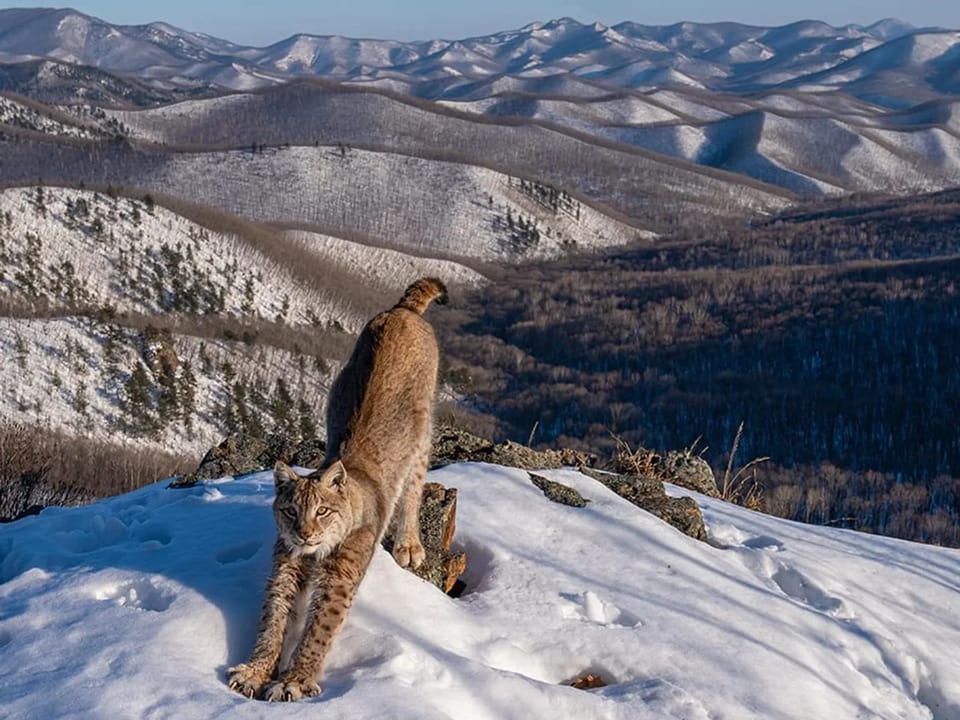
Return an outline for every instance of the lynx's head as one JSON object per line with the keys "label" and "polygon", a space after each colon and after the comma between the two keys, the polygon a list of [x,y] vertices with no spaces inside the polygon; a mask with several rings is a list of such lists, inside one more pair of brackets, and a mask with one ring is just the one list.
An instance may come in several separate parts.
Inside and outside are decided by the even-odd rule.
{"label": "lynx's head", "polygon": [[304,477],[298,475],[288,466],[278,461],[274,470],[275,485],[274,514],[280,538],[294,555],[307,554],[317,554],[324,556],[343,541],[351,527],[351,509],[346,496],[347,473],[341,462],[337,462],[323,472]]}

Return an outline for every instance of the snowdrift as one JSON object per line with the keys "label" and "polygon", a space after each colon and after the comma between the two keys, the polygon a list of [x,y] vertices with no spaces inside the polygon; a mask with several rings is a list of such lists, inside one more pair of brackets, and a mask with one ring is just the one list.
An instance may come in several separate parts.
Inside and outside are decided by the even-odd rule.
{"label": "snowdrift", "polygon": [[[694,541],[573,470],[545,471],[549,478],[571,485],[591,501],[582,509],[549,503],[521,470],[466,463],[433,471],[429,479],[460,489],[456,545],[469,555],[465,594],[455,600],[396,566],[385,551],[377,551],[350,617],[327,662],[321,697],[295,705],[271,706],[233,694],[225,685],[225,668],[244,659],[252,645],[273,540],[272,481],[268,472],[173,491],[160,484],[82,508],[54,508],[0,528],[0,707],[7,718],[307,717],[486,720],[561,718],[728,720],[794,718],[944,720],[960,716],[960,552],[775,519],[698,495],[711,543]],[[588,673],[601,677],[607,687],[580,691],[567,683]]]}

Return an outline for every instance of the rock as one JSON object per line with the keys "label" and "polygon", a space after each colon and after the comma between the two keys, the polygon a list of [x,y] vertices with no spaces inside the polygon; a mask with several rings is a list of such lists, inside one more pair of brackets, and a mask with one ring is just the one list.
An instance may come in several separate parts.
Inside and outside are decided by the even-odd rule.
{"label": "rock", "polygon": [[662,480],[713,497],[720,496],[712,468],[703,458],[688,451],[669,451],[664,459],[664,466]]}
{"label": "rock", "polygon": [[322,464],[324,443],[317,439],[312,439],[296,445],[289,437],[280,434],[270,435],[266,439],[242,434],[235,434],[227,437],[217,446],[208,451],[196,470],[174,481],[169,487],[174,488],[191,487],[202,480],[222,477],[228,475],[235,476],[271,468],[278,461],[305,467],[317,467]]}
{"label": "rock", "polygon": [[326,446],[324,441],[317,438],[313,438],[302,442],[294,448],[288,464],[308,468],[318,468],[322,465],[325,458],[325,452]]}
{"label": "rock", "polygon": [[440,425],[435,431],[431,467],[433,468],[457,462],[485,462],[530,470],[595,464],[597,459],[595,455],[570,449],[544,450],[535,450],[512,441],[496,444],[473,435],[463,430],[447,425]]}
{"label": "rock", "polygon": [[[467,561],[466,555],[461,552],[450,552],[456,525],[456,515],[457,489],[445,488],[441,483],[425,483],[420,513],[421,541],[427,556],[420,568],[410,571],[418,576],[436,586],[446,593],[450,593],[465,570]],[[394,540],[392,527],[383,540],[383,545],[388,551],[392,550]]]}
{"label": "rock", "polygon": [[585,507],[589,501],[583,497],[579,492],[568,486],[529,472],[528,474],[533,484],[540,489],[547,498],[551,501],[570,506],[580,508]]}
{"label": "rock", "polygon": [[155,377],[167,376],[174,377],[180,363],[171,331],[167,329],[159,329],[149,326],[143,331],[141,352],[143,359]]}
{"label": "rock", "polygon": [[637,450],[621,452],[613,464],[614,469],[618,472],[626,474],[647,476],[714,497],[720,496],[713,471],[707,462],[701,457],[688,450],[680,451],[670,451],[665,455],[643,448]]}
{"label": "rock", "polygon": [[440,423],[435,427],[433,435],[430,467],[434,468],[471,459],[476,453],[488,450],[493,447],[493,443],[451,425]]}
{"label": "rock", "polygon": [[701,541],[706,541],[707,537],[700,509],[691,497],[675,498],[666,495],[662,481],[650,477],[600,472],[586,467],[581,467],[580,472],[598,481],[622,497],[639,507],[655,515],[687,535]]}
{"label": "rock", "polygon": [[450,549],[456,526],[457,489],[453,488],[446,488],[439,483],[429,482],[424,485],[420,514],[421,541],[424,545],[446,551]]}

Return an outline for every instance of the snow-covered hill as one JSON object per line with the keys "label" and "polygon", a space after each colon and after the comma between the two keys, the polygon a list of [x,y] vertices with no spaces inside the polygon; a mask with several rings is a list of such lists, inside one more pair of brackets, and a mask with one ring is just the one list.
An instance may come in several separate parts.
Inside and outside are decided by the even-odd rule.
{"label": "snow-covered hill", "polygon": [[[543,130],[563,130],[605,149],[643,150],[742,175],[803,195],[861,191],[902,192],[940,189],[956,184],[960,137],[955,120],[960,33],[951,30],[914,28],[894,20],[838,28],[809,20],[774,28],[727,23],[647,26],[626,22],[610,27],[563,18],[476,38],[411,42],[297,35],[265,48],[244,47],[162,24],[118,26],[68,10],[0,10],[0,86],[58,103],[71,94],[78,103],[160,106],[154,113],[116,112],[110,118],[130,127],[131,136],[180,146],[349,142],[398,150],[411,135],[407,121],[413,115],[432,130],[433,152],[459,153],[464,113],[495,125],[513,157],[528,151],[525,135],[557,135]],[[338,120],[346,111],[318,109],[316,80],[338,103],[350,107],[350,123]],[[826,152],[810,152],[810,140],[826,136]],[[344,86],[364,91],[351,100],[338,90]],[[593,199],[624,209],[602,192]],[[172,103],[184,94],[201,97],[196,102]],[[517,173],[542,177],[527,166]]]}
{"label": "snow-covered hill", "polygon": [[[960,716],[960,552],[785,521],[699,496],[711,543],[694,541],[573,470],[544,473],[575,488],[591,501],[583,510],[548,502],[522,471],[484,465],[455,465],[430,473],[430,479],[460,489],[455,546],[467,552],[466,593],[456,600],[397,567],[385,551],[377,551],[353,609],[328,661],[322,696],[293,706],[272,709],[226,688],[225,667],[244,659],[251,648],[273,537],[271,473],[221,480],[178,491],[157,485],[81,508],[52,508],[0,528],[0,667],[5,718],[262,717],[268,710],[292,717],[501,720],[553,717],[644,720],[854,719],[947,720]],[[608,685],[594,690],[573,689],[567,683],[590,673]]]}
{"label": "snow-covered hill", "polygon": [[[350,339],[374,312],[392,304],[410,281],[427,273],[442,277],[454,288],[478,285],[484,277],[457,263],[388,250],[317,233],[285,232],[235,223],[232,230],[214,230],[148,199],[66,188],[36,187],[0,190],[0,299],[5,311],[0,320],[0,350],[9,361],[0,365],[0,412],[8,421],[31,422],[98,439],[136,441],[198,455],[227,433],[238,382],[245,389],[245,402],[270,430],[269,409],[280,380],[320,428],[327,390]],[[170,330],[169,348],[177,360],[171,379],[149,357],[148,327]],[[129,408],[127,383],[138,366],[147,370],[154,408]],[[190,394],[190,403],[160,411],[165,381]],[[162,422],[146,431],[142,416],[153,414]],[[322,335],[332,329],[341,341],[331,345]]]}
{"label": "snow-covered hill", "polygon": [[[582,185],[568,192],[562,187],[463,162],[429,156],[428,141],[419,135],[398,142],[423,148],[428,157],[355,148],[343,144],[266,147],[241,146],[235,150],[138,151],[121,144],[89,145],[11,142],[0,166],[0,177],[11,182],[29,182],[41,174],[47,182],[117,184],[222,209],[250,220],[299,226],[427,257],[516,261],[522,259],[554,257],[572,248],[588,250],[618,245],[652,235],[641,223],[621,220],[615,209],[594,206],[587,196],[599,194],[621,204],[660,212],[684,203],[711,213],[728,213],[739,207],[785,207],[785,199],[739,183],[730,183],[663,162],[639,163],[634,155],[601,151],[587,157],[590,145],[574,141],[550,143],[550,137],[530,137],[542,147],[516,163],[523,171],[539,167],[542,160],[557,160],[546,171],[573,184],[583,170]],[[483,125],[463,153],[510,161],[511,145],[489,148],[482,140],[496,141],[497,129]],[[673,186],[684,194],[676,198],[665,197]],[[629,195],[640,185],[651,192]],[[476,275],[461,268],[457,276]]]}

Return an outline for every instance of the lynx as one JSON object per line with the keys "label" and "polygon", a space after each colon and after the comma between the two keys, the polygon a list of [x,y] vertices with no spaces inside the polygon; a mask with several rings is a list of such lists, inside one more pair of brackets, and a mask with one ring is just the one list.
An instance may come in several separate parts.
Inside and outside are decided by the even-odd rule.
{"label": "lynx", "polygon": [[363,330],[349,360],[333,384],[327,406],[327,452],[322,468],[303,478],[281,462],[275,468],[275,497],[273,507],[278,533],[256,641],[250,660],[228,670],[229,687],[244,695],[274,701],[293,701],[318,694],[322,665],[337,632],[341,628],[378,542],[392,521],[395,528],[394,558],[401,567],[418,567],[425,559],[419,531],[419,508],[430,451],[433,403],[438,366],[438,349],[431,326],[421,316],[431,301],[446,303],[446,288],[440,280],[425,278],[412,283],[395,307],[375,316]]}

